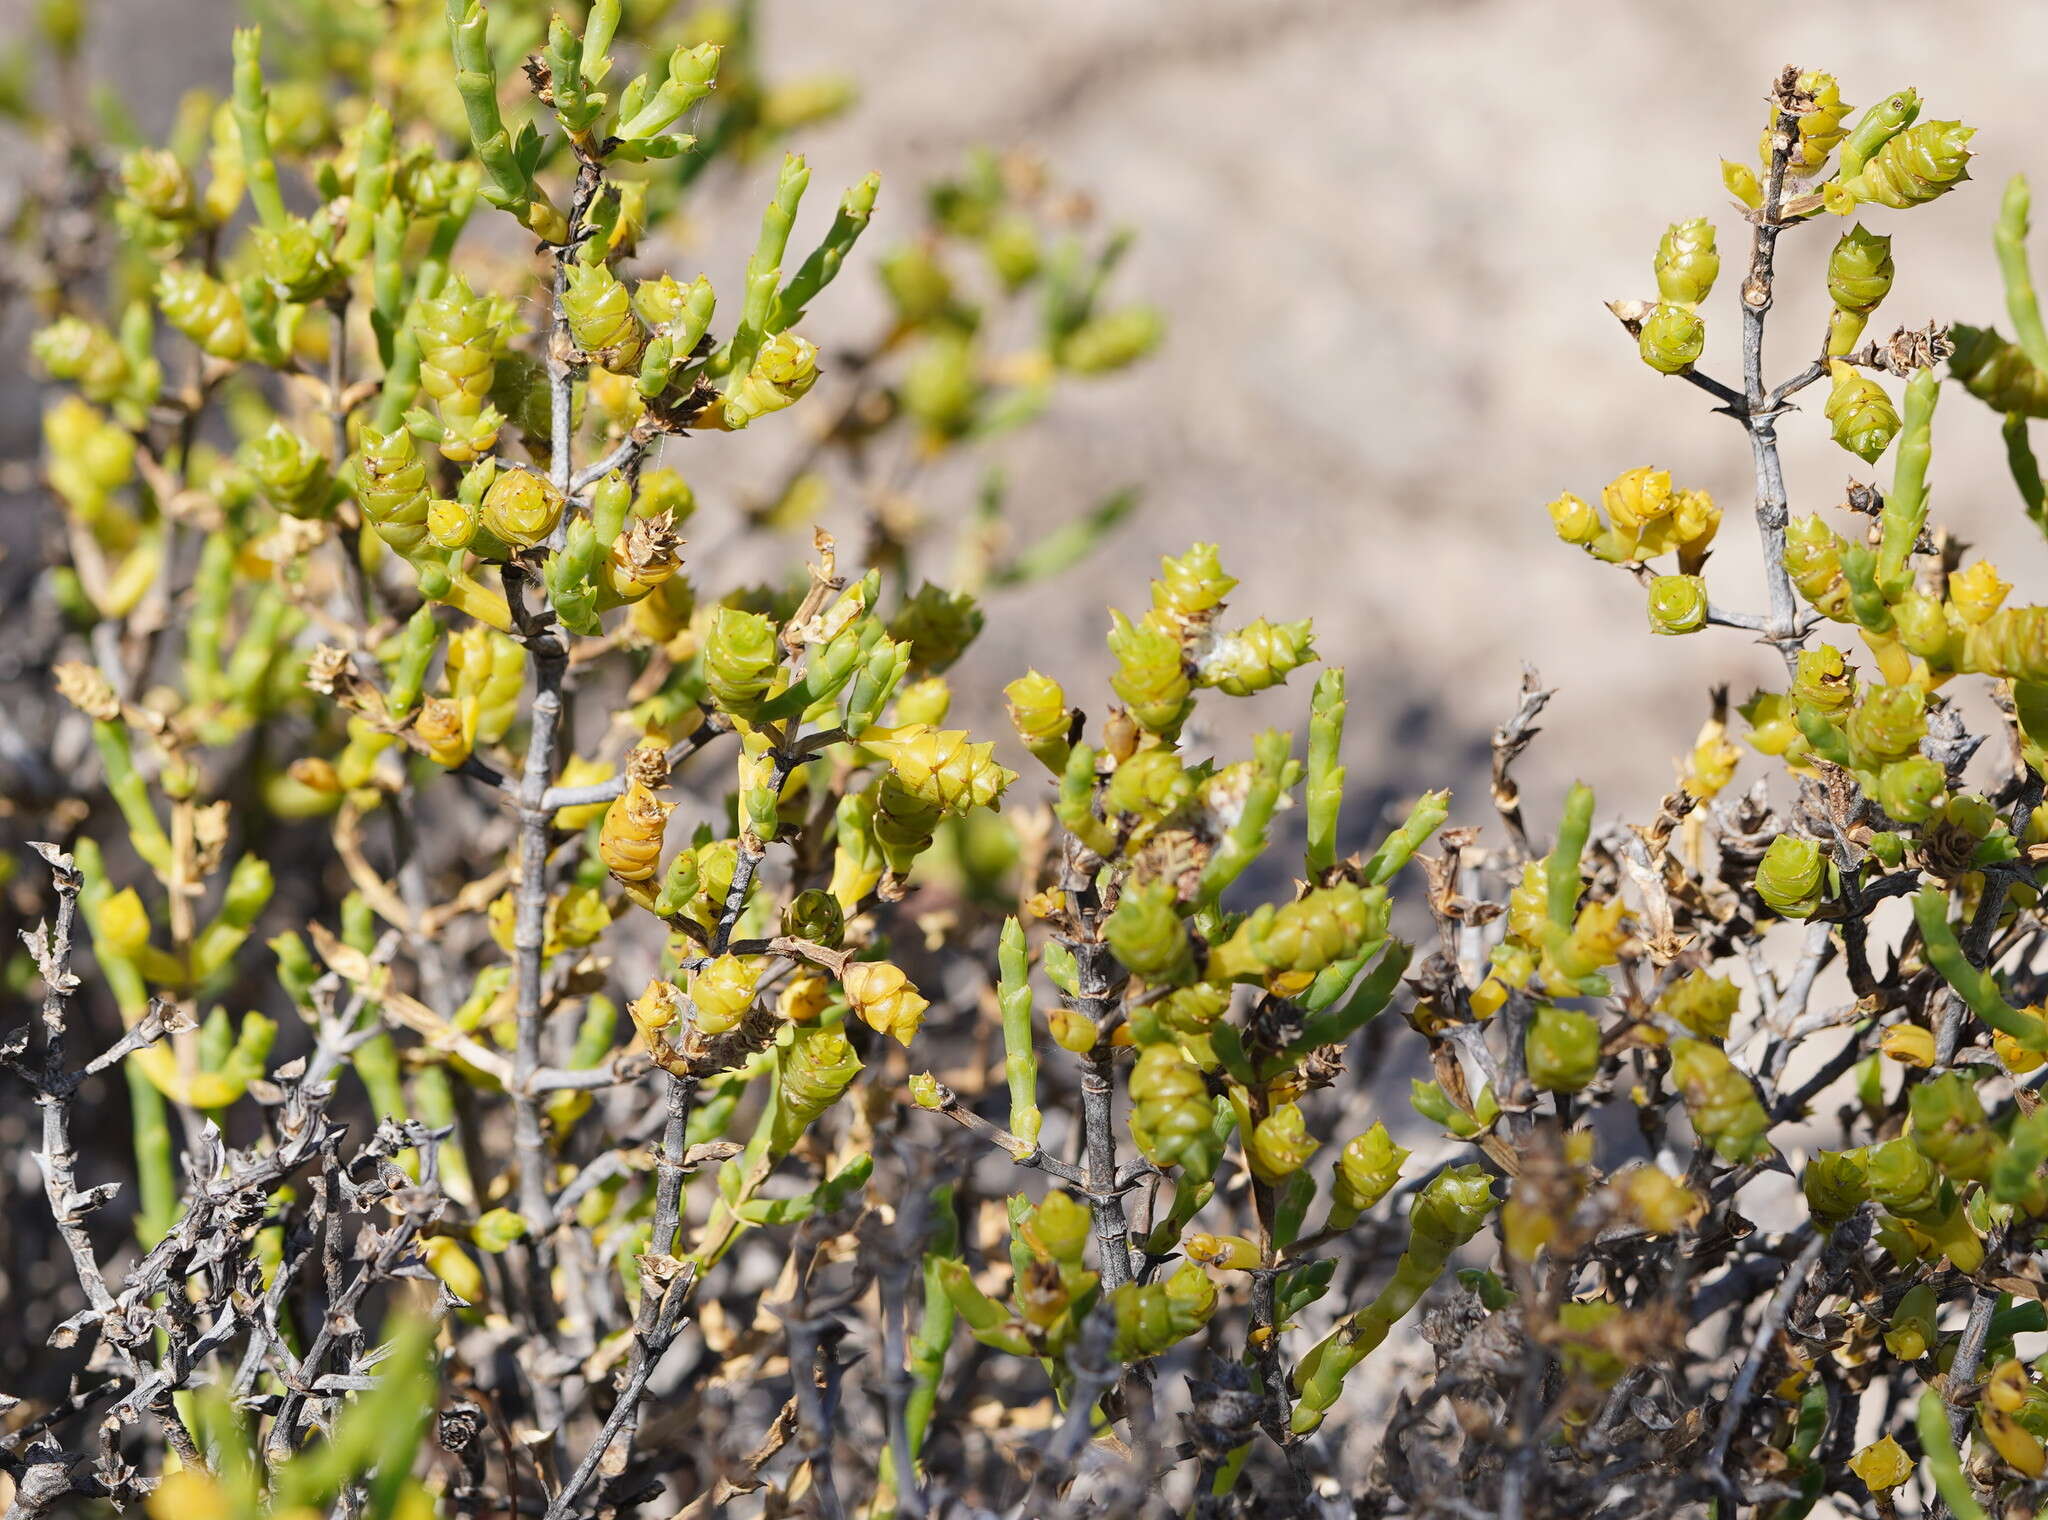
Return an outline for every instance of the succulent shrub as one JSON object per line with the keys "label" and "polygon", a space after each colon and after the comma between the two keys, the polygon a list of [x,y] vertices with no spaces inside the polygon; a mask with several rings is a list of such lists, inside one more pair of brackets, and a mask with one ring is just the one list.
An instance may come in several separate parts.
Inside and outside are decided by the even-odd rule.
{"label": "succulent shrub", "polygon": [[[2033,1086],[2048,1057],[2039,949],[2048,617],[1941,529],[1928,483],[1943,381],[2000,411],[2022,507],[2048,529],[2027,423],[2048,409],[2048,345],[2028,273],[2026,184],[2009,186],[1995,232],[2015,336],[1937,322],[1865,339],[1893,281],[1890,222],[1966,182],[1970,132],[1902,91],[1858,112],[1825,73],[1777,78],[1758,160],[1721,170],[1748,231],[1739,386],[1706,367],[1722,252],[1705,217],[1673,222],[1655,249],[1656,298],[1612,303],[1648,366],[1698,388],[1748,436],[1768,611],[1744,612],[1709,565],[1723,510],[1650,465],[1549,505],[1559,536],[1640,581],[1655,634],[1741,628],[1783,657],[1784,687],[1713,709],[1652,819],[1608,822],[1582,785],[1536,830],[1513,775],[1548,695],[1532,677],[1494,742],[1495,843],[1433,790],[1384,823],[1345,813],[1347,686],[1302,619],[1244,618],[1218,545],[1194,544],[1107,622],[1108,689],[1087,695],[1033,669],[1003,688],[1012,735],[955,724],[948,672],[984,628],[983,587],[1057,575],[1129,510],[1121,492],[1066,528],[1018,542],[993,472],[947,587],[919,574],[933,525],[880,499],[858,555],[817,531],[789,575],[744,585],[684,542],[699,501],[664,444],[745,448],[817,409],[832,365],[805,320],[867,252],[876,178],[807,217],[808,166],[768,150],[847,99],[839,84],[768,80],[748,8],[689,16],[602,0],[580,15],[413,1],[286,7],[233,40],[233,90],[81,192],[112,227],[104,279],[39,285],[47,479],[63,542],[39,593],[62,616],[48,675],[65,703],[10,820],[35,831],[14,892],[37,906],[13,980],[42,1000],[0,1049],[37,1113],[48,1312],[33,1326],[77,1371],[8,1414],[0,1461],[20,1514],[142,1502],[160,1520],[232,1515],[1681,1513],[1896,1513],[1902,1494],[1960,1516],[2031,1512],[2048,1469],[2038,1250],[2048,1144]],[[820,423],[736,518],[773,541],[886,442],[911,461],[971,448],[1040,414],[1056,387],[1142,359],[1161,319],[1104,299],[1122,240],[1089,241],[1031,165],[987,155],[930,191],[924,228],[875,261],[889,310]],[[1840,512],[1793,518],[1777,431],[1816,424],[1861,464]],[[1832,313],[1804,368],[1769,384],[1761,339],[1794,246]],[[684,277],[667,234],[719,193],[760,217],[743,271]],[[1250,699],[1299,721],[1220,752],[1204,714]],[[1987,754],[1955,697],[1988,684],[2005,732]],[[117,1067],[128,1135],[91,1117]],[[1736,792],[1742,737],[1776,777]],[[1021,353],[993,314],[1037,303]],[[58,5],[44,31],[64,55],[80,22]]]}

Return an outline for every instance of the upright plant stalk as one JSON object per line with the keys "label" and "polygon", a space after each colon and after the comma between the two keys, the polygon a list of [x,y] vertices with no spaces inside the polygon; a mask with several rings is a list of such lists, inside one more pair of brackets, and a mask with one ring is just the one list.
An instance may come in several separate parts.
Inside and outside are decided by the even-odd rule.
{"label": "upright plant stalk", "polygon": [[1785,108],[1784,98],[1798,72],[1788,68],[1779,80],[1771,158],[1761,206],[1755,217],[1749,269],[1740,291],[1742,305],[1745,424],[1751,444],[1755,482],[1755,515],[1765,563],[1769,605],[1766,639],[1777,648],[1790,670],[1800,638],[1796,600],[1786,561],[1789,507],[1776,433],[1776,416],[1764,379],[1763,346],[1766,319],[1774,302],[1774,259],[1777,239],[1787,224],[1781,221],[1785,179],[1793,147],[1799,140],[1800,116]]}

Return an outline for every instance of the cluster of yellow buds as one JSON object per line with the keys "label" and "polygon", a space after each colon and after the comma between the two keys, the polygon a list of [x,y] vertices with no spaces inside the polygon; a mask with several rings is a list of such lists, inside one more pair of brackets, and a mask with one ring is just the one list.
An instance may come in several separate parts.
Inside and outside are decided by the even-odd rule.
{"label": "cluster of yellow buds", "polygon": [[1197,544],[1184,556],[1162,560],[1160,578],[1153,582],[1152,607],[1137,621],[1113,611],[1109,647],[1118,667],[1110,682],[1140,728],[1161,741],[1172,741],[1191,712],[1196,688],[1208,687],[1243,696],[1284,681],[1288,674],[1314,657],[1309,622],[1274,624],[1262,619],[1232,632],[1216,626],[1226,596],[1237,583],[1222,570],[1214,544]]}
{"label": "cluster of yellow buds", "polygon": [[1594,557],[1612,563],[1646,563],[1671,552],[1677,555],[1678,575],[1661,578],[1693,580],[1704,565],[1721,522],[1720,510],[1706,491],[1673,489],[1669,472],[1646,466],[1620,474],[1601,491],[1601,509],[1568,492],[1550,503],[1549,510],[1558,538],[1581,547]]}

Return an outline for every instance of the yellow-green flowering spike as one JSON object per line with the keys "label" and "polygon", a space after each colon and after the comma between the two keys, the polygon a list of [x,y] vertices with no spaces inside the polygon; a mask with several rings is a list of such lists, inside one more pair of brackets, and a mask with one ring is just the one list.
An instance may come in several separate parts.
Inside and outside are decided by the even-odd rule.
{"label": "yellow-green flowering spike", "polygon": [[[483,531],[483,509],[474,502],[428,502],[426,509],[426,535],[437,549],[465,549],[477,541],[477,535]],[[486,539],[477,548],[478,557],[498,557],[499,546]],[[549,583],[549,591],[559,597],[561,590]]]}
{"label": "yellow-green flowering spike", "polygon": [[509,547],[523,548],[541,544],[552,534],[564,511],[565,497],[552,481],[535,471],[514,467],[497,472],[484,494],[481,506],[481,526]]}
{"label": "yellow-green flowering spike", "polygon": [[1707,623],[1708,598],[1704,580],[1696,575],[1662,575],[1653,578],[1648,586],[1647,611],[1651,631],[1664,635],[1681,635],[1697,631]]}
{"label": "yellow-green flowering spike", "polygon": [[606,869],[623,882],[651,881],[658,871],[667,818],[675,805],[660,800],[648,788],[636,781],[605,812],[597,852]]}
{"label": "yellow-green flowering spike", "polygon": [[[1846,136],[1845,118],[1854,107],[1842,100],[1836,77],[1819,70],[1805,70],[1797,76],[1794,91],[1811,98],[1811,109],[1797,116],[1797,128],[1787,166],[1789,175],[1804,178],[1820,170],[1830,153]],[[1773,108],[1760,139],[1759,151],[1762,162],[1768,166],[1773,160],[1773,140],[1777,124],[1777,110]]]}
{"label": "yellow-green flowering spike", "polygon": [[1197,621],[1216,611],[1239,582],[1222,568],[1216,543],[1198,542],[1180,556],[1162,558],[1159,578],[1152,583],[1152,607],[1180,624]]}
{"label": "yellow-green flowering spike", "polygon": [[686,287],[669,275],[640,282],[634,290],[633,306],[643,320],[658,333],[669,340],[673,357],[679,358],[693,352],[709,326],[716,309],[716,293],[709,280],[701,275]]}
{"label": "yellow-green flowering spike", "polygon": [[908,788],[891,770],[870,790],[874,801],[871,826],[873,836],[892,872],[899,876],[907,874],[917,857],[930,847],[937,829],[947,815],[941,804]]}
{"label": "yellow-green flowering spike", "polygon": [[1255,1127],[1247,1145],[1247,1156],[1255,1177],[1270,1186],[1278,1184],[1301,1169],[1319,1146],[1319,1142],[1307,1132],[1305,1116],[1297,1104],[1281,1104]]}
{"label": "yellow-green flowering spike", "polygon": [[1163,1283],[1125,1283],[1111,1293],[1108,1300],[1116,1327],[1111,1354],[1121,1362],[1132,1362],[1158,1355],[1202,1328],[1213,1314],[1218,1296],[1214,1283],[1202,1266],[1186,1261]]}
{"label": "yellow-green flowering spike", "polygon": [[1862,333],[1868,316],[1882,302],[1892,286],[1895,270],[1888,236],[1870,233],[1859,223],[1843,234],[1831,251],[1827,269],[1828,293],[1835,309],[1830,318],[1827,352],[1831,357],[1849,353]]}
{"label": "yellow-green flowering spike", "polygon": [[1872,1199],[1898,1218],[1910,1221],[1930,1239],[1960,1272],[1976,1272],[1984,1257],[1984,1245],[1957,1196],[1956,1188],[1910,1140],[1900,1137],[1870,1148],[1867,1159],[1867,1177]]}
{"label": "yellow-green flowering spike", "polygon": [[792,333],[781,333],[768,340],[755,355],[748,371],[734,380],[721,403],[701,414],[698,425],[736,432],[761,417],[791,407],[808,392],[819,374],[816,346]]}
{"label": "yellow-green flowering spike", "polygon": [[462,440],[463,451],[449,455],[460,463],[488,451],[494,438],[478,437],[475,427],[483,416],[494,382],[497,357],[503,341],[501,312],[495,302],[475,296],[463,276],[450,278],[437,294],[418,303],[410,328],[420,347],[419,385],[435,403],[443,423]]}
{"label": "yellow-green flowering spike", "polygon": [[1867,687],[1843,723],[1844,736],[1859,759],[1872,767],[1916,753],[1927,730],[1924,693],[1917,687]]}
{"label": "yellow-green flowering spike", "polygon": [[209,356],[231,362],[243,358],[251,345],[251,335],[243,308],[234,291],[202,270],[175,264],[164,267],[155,286],[158,306],[167,321]]}
{"label": "yellow-green flowering spike", "polygon": [[1589,1084],[1598,1071],[1601,1057],[1599,1023],[1589,1014],[1542,1003],[1536,1009],[1525,1038],[1525,1057],[1529,1078],[1540,1091],[1575,1092]]}
{"label": "yellow-green flowering spike", "polygon": [[1012,724],[1028,751],[1056,775],[1064,771],[1071,748],[1074,712],[1066,705],[1064,692],[1059,683],[1033,669],[1003,688]]}
{"label": "yellow-green flowering spike", "polygon": [[1130,1123],[1132,1135],[1142,1153],[1157,1166],[1183,1166],[1191,1183],[1207,1180],[1215,1167],[1214,1110],[1201,1071],[1168,1042],[1144,1046],[1131,1073],[1128,1089],[1132,1104]]}
{"label": "yellow-green flowering spike", "polygon": [[1388,912],[1386,894],[1380,888],[1365,889],[1350,881],[1340,881],[1331,887],[1314,889],[1295,902],[1280,907],[1264,906],[1241,922],[1228,940],[1212,948],[1203,975],[1211,981],[1254,980],[1287,974],[1304,983],[1315,974],[1385,936]]}
{"label": "yellow-green flowering spike", "polygon": [[523,649],[514,640],[488,628],[471,626],[450,640],[446,662],[456,696],[474,711],[471,720],[477,737],[483,743],[496,743],[506,735],[516,714],[526,667]]}
{"label": "yellow-green flowering spike", "polygon": [[30,352],[52,378],[73,383],[88,401],[108,406],[125,394],[134,376],[134,369],[119,341],[103,326],[69,314],[38,330],[30,340]]}
{"label": "yellow-green flowering spike", "polygon": [[597,365],[616,374],[631,375],[637,372],[647,344],[647,335],[636,315],[626,287],[604,262],[578,262],[569,265],[562,300],[563,312],[576,343]]}
{"label": "yellow-green flowering spike", "polygon": [[1660,239],[1654,263],[1654,271],[1661,300],[1682,305],[1697,305],[1707,299],[1720,269],[1713,224],[1704,218],[1694,218],[1671,224]]}
{"label": "yellow-green flowering spike", "polygon": [[721,1034],[738,1027],[752,1005],[764,963],[757,958],[727,955],[719,956],[691,975],[686,990],[695,1011],[696,1028],[707,1034]]}
{"label": "yellow-green flowering spike", "polygon": [[1393,1143],[1384,1123],[1376,1122],[1371,1128],[1349,1141],[1341,1151],[1333,1180],[1333,1197],[1327,1229],[1345,1229],[1384,1198],[1399,1181],[1401,1168],[1412,1152]]}
{"label": "yellow-green flowering spike", "polygon": [[1194,980],[1195,970],[1191,941],[1177,908],[1178,895],[1173,882],[1164,879],[1145,884],[1127,886],[1116,908],[1102,924],[1102,934],[1123,966],[1152,986],[1179,986]]}
{"label": "yellow-green flowering spike", "polygon": [[1149,731],[1163,738],[1175,737],[1191,709],[1193,685],[1186,663],[1182,643],[1165,617],[1155,611],[1134,625],[1121,611],[1112,611],[1112,626],[1107,643],[1118,667],[1109,684],[1129,708],[1132,718]]}
{"label": "yellow-green flowering spike", "polygon": [[844,909],[831,894],[819,888],[805,888],[785,905],[781,915],[781,928],[785,935],[834,949],[842,943],[845,929]]}
{"label": "yellow-green flowering spike", "polygon": [[1900,824],[1917,824],[1932,818],[1940,805],[1946,790],[1946,776],[1942,766],[1922,755],[1912,755],[1885,765],[1879,773],[1874,796],[1887,815]]}
{"label": "yellow-green flowering spike", "polygon": [[1870,464],[1885,452],[1900,429],[1900,418],[1884,388],[1864,373],[1838,359],[1829,361],[1832,384],[1824,409],[1835,443]]}
{"label": "yellow-green flowering spike", "polygon": [[1843,577],[1843,555],[1850,545],[1816,513],[1794,518],[1788,526],[1785,561],[1788,573],[1800,595],[1824,615],[1846,621],[1848,590]]}
{"label": "yellow-green flowering spike", "polygon": [[836,1102],[860,1071],[862,1065],[839,1024],[795,1025],[777,1046],[775,1062],[775,1098],[770,1118],[769,1145],[775,1155],[787,1155],[810,1124]]}
{"label": "yellow-green flowering spike", "polygon": [[2000,1150],[1999,1136],[1988,1124],[1987,1116],[1972,1080],[1958,1073],[1945,1073],[1910,1089],[1911,1142],[1952,1181],[1986,1181]]}
{"label": "yellow-green flowering spike", "polygon": [[765,616],[725,605],[716,610],[705,647],[704,668],[709,695],[719,710],[745,719],[757,713],[776,677],[781,655],[775,623]]}
{"label": "yellow-green flowering spike", "polygon": [[1890,236],[1871,233],[1858,222],[1840,236],[1830,253],[1827,268],[1827,282],[1830,299],[1839,309],[1865,314],[1874,310],[1890,291],[1895,273]]}
{"label": "yellow-green flowering spike", "polygon": [[302,218],[289,218],[280,226],[255,228],[251,237],[261,275],[279,301],[306,304],[322,301],[333,294],[344,277],[334,262],[331,229],[318,230]]}
{"label": "yellow-green flowering spike", "polygon": [[1929,121],[1910,126],[1883,144],[1855,176],[1839,181],[1840,194],[1853,202],[1872,202],[1895,209],[1908,209],[1936,198],[1969,179],[1967,164],[1972,155],[1967,145],[1975,130],[1957,121]]}
{"label": "yellow-green flowering spike", "polygon": [[892,729],[868,729],[859,736],[861,744],[881,757],[907,790],[955,817],[976,807],[993,807],[1016,774],[993,761],[994,742],[974,744],[964,730],[941,731],[925,725],[908,725]]}
{"label": "yellow-green flowering spike", "polygon": [[1772,840],[1757,868],[1756,886],[1759,897],[1779,916],[1798,919],[1809,917],[1819,906],[1826,889],[1826,863],[1818,841],[1785,832]]}
{"label": "yellow-green flowering spike", "polygon": [[1818,1152],[1802,1174],[1801,1186],[1809,1208],[1818,1222],[1827,1225],[1837,1224],[1854,1214],[1869,1197],[1865,1152],[1861,1150]]}
{"label": "yellow-green flowering spike", "polygon": [[334,487],[325,455],[311,447],[300,435],[280,422],[273,422],[265,432],[247,441],[238,452],[238,461],[249,471],[274,505],[290,515],[311,519],[326,517],[333,506]]}
{"label": "yellow-green flowering spike", "polygon": [[1554,528],[1561,541],[1591,550],[1605,531],[1605,526],[1597,509],[1576,495],[1566,492],[1550,502],[1547,509],[1552,519]]}
{"label": "yellow-green flowering spike", "polygon": [[1855,673],[1840,649],[1830,645],[1801,651],[1796,665],[1792,695],[1798,705],[1813,707],[1825,713],[1839,714],[1850,706],[1855,697]]}
{"label": "yellow-green flowering spike", "polygon": [[910,647],[910,670],[921,673],[936,673],[948,669],[980,634],[986,619],[972,594],[947,591],[926,580],[888,623],[890,637]]}
{"label": "yellow-green flowering spike", "polygon": [[194,232],[198,209],[195,184],[183,161],[170,149],[139,148],[122,155],[119,170],[122,199],[114,204],[114,216],[130,236],[154,252],[174,254]]}
{"label": "yellow-green flowering spike", "polygon": [[1131,832],[1134,840],[1150,832],[1147,826],[1165,822],[1176,815],[1195,792],[1195,784],[1178,755],[1166,749],[1146,749],[1128,757],[1114,770],[1102,795],[1105,815],[1124,815],[1137,821],[1139,827]]}
{"label": "yellow-green flowering spike", "polygon": [[1663,374],[1678,374],[1689,370],[1703,353],[1706,325],[1697,313],[1685,306],[1662,301],[1642,319],[1638,337],[1640,356],[1647,365]]}
{"label": "yellow-green flowering spike", "polygon": [[909,1045],[929,1004],[898,967],[884,960],[880,962],[858,962],[848,966],[841,980],[853,1012],[877,1031],[893,1036],[900,1044]]}
{"label": "yellow-green flowering spike", "polygon": [[1749,1081],[1717,1046],[1702,1041],[1686,1039],[1672,1043],[1671,1080],[1683,1098],[1696,1135],[1713,1148],[1722,1160],[1731,1164],[1749,1160],[1767,1151],[1769,1118]]}
{"label": "yellow-green flowering spike", "polygon": [[1283,682],[1290,672],[1314,658],[1310,620],[1277,625],[1262,619],[1236,631],[1216,637],[1199,655],[1195,663],[1198,685],[1222,690],[1226,695],[1245,696]]}
{"label": "yellow-green flowering spike", "polygon": [[1714,974],[1705,968],[1697,968],[1667,987],[1657,1000],[1658,1009],[1697,1035],[1722,1041],[1728,1037],[1733,1016],[1740,1005],[1741,991],[1732,980]]}

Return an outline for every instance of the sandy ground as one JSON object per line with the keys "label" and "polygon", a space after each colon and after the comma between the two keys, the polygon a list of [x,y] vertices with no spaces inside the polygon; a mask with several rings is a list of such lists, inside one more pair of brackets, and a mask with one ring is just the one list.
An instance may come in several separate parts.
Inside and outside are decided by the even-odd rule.
{"label": "sandy ground", "polygon": [[[1026,526],[1053,524],[1118,484],[1144,482],[1143,513],[1063,590],[1057,619],[1039,592],[996,599],[988,644],[962,671],[964,688],[1008,678],[1026,658],[1086,690],[1103,669],[1101,608],[1139,600],[1154,559],[1201,536],[1222,542],[1244,614],[1315,615],[1322,652],[1351,669],[1353,780],[1379,802],[1428,784],[1453,784],[1477,816],[1487,730],[1506,712],[1525,659],[1562,690],[1525,773],[1540,802],[1576,770],[1613,806],[1639,812],[1663,788],[1716,680],[1745,690],[1772,666],[1737,632],[1666,641],[1648,637],[1636,588],[1552,540],[1542,504],[1648,462],[1713,491],[1729,512],[1710,580],[1725,605],[1761,605],[1744,440],[1690,388],[1644,369],[1600,301],[1650,291],[1649,256],[1666,220],[1713,214],[1730,249],[1740,242],[1716,160],[1753,151],[1769,76],[1785,61],[1833,67],[1856,104],[1910,82],[1937,115],[1978,123],[1977,182],[1932,208],[1867,218],[1898,238],[1899,280],[1881,322],[2000,316],[1988,229],[2006,175],[2039,167],[2037,100],[2048,73],[2048,9],[1994,3],[1669,6],[1661,3],[1336,3],[1332,0],[983,0],[966,7],[911,0],[782,0],[767,7],[782,68],[848,70],[864,79],[864,104],[844,121],[804,135],[821,190],[879,166],[887,183],[877,242],[914,225],[914,187],[978,144],[1036,149],[1140,235],[1122,287],[1172,314],[1171,341],[1141,372],[1069,396],[1044,425],[997,448]],[[102,0],[96,62],[147,126],[162,124],[179,85],[224,75],[227,0]],[[1938,419],[1937,511],[2016,575],[2041,553],[2005,482],[1992,414],[1956,393]],[[1772,369],[1794,371],[1820,328],[1825,231],[1787,239]],[[1816,393],[1784,430],[1795,511],[1830,507],[1856,463],[1826,440]],[[1736,370],[1733,277],[1710,304],[1709,370]],[[29,443],[30,387],[10,365],[3,399],[10,454]],[[965,505],[973,480],[938,475],[927,500],[936,512]],[[716,494],[727,474],[708,446],[681,461]],[[1265,701],[1260,720],[1299,724],[1299,699]],[[871,288],[840,308],[855,333]],[[751,194],[729,224],[751,222]]]}

